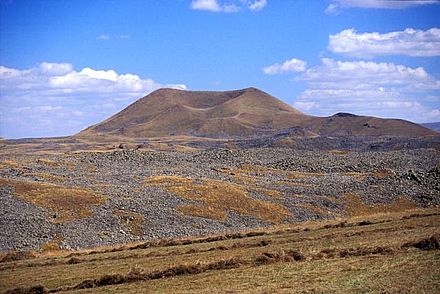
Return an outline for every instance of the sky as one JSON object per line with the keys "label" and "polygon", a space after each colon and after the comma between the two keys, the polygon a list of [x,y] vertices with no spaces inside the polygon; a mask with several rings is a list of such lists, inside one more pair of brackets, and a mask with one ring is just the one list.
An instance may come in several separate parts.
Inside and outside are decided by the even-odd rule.
{"label": "sky", "polygon": [[189,90],[227,90],[256,87],[309,114],[320,116],[328,116],[338,112],[345,112],[389,118],[400,118],[420,123],[440,121],[440,0],[396,1],[370,0],[120,0],[0,0],[0,137],[13,138],[60,136],[71,135],[114,114],[138,99],[161,87],[170,87]]}

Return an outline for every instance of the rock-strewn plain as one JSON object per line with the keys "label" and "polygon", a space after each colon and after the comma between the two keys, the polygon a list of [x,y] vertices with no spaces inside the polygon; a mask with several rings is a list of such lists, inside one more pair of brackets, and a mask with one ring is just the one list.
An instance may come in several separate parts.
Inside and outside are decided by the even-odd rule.
{"label": "rock-strewn plain", "polygon": [[246,149],[216,149],[191,152],[165,151],[117,150],[106,152],[88,152],[57,154],[0,155],[0,251],[16,250],[35,250],[57,247],[74,249],[134,241],[234,231],[276,224],[333,218],[377,212],[393,211],[416,207],[431,207],[440,205],[440,151],[435,149],[421,149],[379,152],[353,151],[304,151],[287,148],[250,148]]}

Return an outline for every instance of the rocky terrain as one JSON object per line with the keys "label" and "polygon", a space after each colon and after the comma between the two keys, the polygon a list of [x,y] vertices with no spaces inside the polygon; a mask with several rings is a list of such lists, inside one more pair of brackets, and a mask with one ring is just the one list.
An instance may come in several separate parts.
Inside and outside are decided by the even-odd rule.
{"label": "rocky terrain", "polygon": [[440,205],[440,151],[436,149],[420,149],[379,152],[336,150],[309,151],[277,148],[215,149],[189,152],[127,150],[50,154],[9,154],[0,156],[0,251],[15,250],[38,250],[48,248],[80,248],[142,240],[206,234],[217,232],[234,231],[277,224],[334,218],[379,212],[396,211],[418,207],[434,207]]}

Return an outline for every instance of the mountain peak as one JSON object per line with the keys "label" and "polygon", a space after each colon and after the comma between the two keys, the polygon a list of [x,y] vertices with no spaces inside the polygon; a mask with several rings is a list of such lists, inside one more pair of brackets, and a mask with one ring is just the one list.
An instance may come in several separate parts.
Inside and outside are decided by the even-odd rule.
{"label": "mountain peak", "polygon": [[177,135],[215,137],[246,137],[270,133],[282,129],[290,127],[307,118],[304,114],[274,97],[256,88],[251,87],[237,90],[225,91],[194,91],[169,88],[161,88],[140,99],[123,110],[101,123],[90,127],[83,131],[79,135],[105,134],[110,135],[120,135],[138,138]]}
{"label": "mountain peak", "polygon": [[335,114],[331,117],[358,117],[360,116],[350,113],[349,113],[340,112]]}

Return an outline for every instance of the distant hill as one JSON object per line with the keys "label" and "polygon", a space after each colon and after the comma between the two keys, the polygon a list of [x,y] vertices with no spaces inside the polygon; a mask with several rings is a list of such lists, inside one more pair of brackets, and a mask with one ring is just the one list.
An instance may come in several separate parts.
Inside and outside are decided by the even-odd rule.
{"label": "distant hill", "polygon": [[88,128],[76,135],[80,137],[93,137],[97,135],[109,135],[139,138],[177,136],[192,136],[216,138],[241,137],[251,137],[264,134],[272,134],[284,129],[296,127],[295,136],[301,137],[325,135],[330,136],[381,136],[388,135],[413,137],[438,134],[417,124],[402,120],[377,118],[343,113],[339,113],[329,117],[316,117],[304,114],[276,98],[256,88],[247,88],[241,90],[217,92],[213,91],[188,91],[172,89],[160,89],[138,100],[123,110],[104,121]]}
{"label": "distant hill", "polygon": [[434,130],[438,132],[440,132],[440,122],[434,122],[432,123],[428,123],[420,124],[423,126],[432,130]]}
{"label": "distant hill", "polygon": [[89,128],[80,133],[82,135],[103,134],[121,135],[131,137],[157,137],[175,135],[185,135],[214,137],[241,136],[245,137],[263,133],[268,133],[299,124],[309,117],[281,101],[259,90],[252,88],[242,90],[221,92],[197,91],[186,91],[171,89],[160,89],[137,101],[118,113],[103,122]]}

